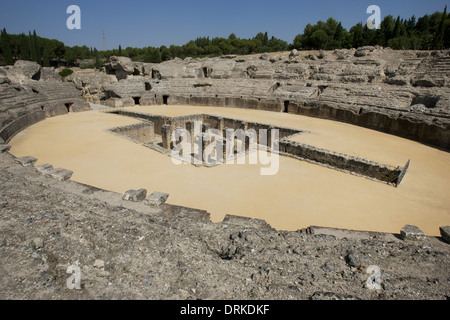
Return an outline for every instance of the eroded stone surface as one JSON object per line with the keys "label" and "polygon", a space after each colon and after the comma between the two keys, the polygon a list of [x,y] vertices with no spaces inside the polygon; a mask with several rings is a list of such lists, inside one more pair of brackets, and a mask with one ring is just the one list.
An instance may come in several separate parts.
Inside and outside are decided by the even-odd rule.
{"label": "eroded stone surface", "polygon": [[144,202],[145,204],[150,206],[157,207],[165,203],[167,200],[169,196],[169,195],[164,193],[158,192],[153,192]]}
{"label": "eroded stone surface", "polygon": [[[426,55],[419,51],[396,51],[376,46],[345,50],[293,53],[289,57],[280,52],[259,56],[241,56],[230,58],[176,59],[158,64],[137,63],[122,57],[112,57],[107,69],[110,75],[114,75],[122,81],[104,85],[98,97],[107,97],[105,104],[112,106],[167,104],[186,104],[250,108],[306,115],[342,121],[402,136],[450,150],[450,136],[444,132],[449,123],[450,103],[448,92],[450,73],[450,58],[448,50],[434,55]],[[410,107],[422,103],[426,108]]]}
{"label": "eroded stone surface", "polygon": [[[99,296],[103,299],[202,300],[275,300],[324,300],[328,299],[401,300],[417,299],[444,300],[450,296],[448,283],[449,245],[433,237],[428,237],[422,242],[404,242],[390,234],[327,229],[311,227],[308,233],[278,231],[249,219],[232,219],[216,224],[210,222],[202,211],[168,205],[152,208],[139,203],[122,203],[122,195],[103,191],[85,192],[89,187],[67,181],[60,184],[51,184],[49,179],[33,169],[19,166],[9,154],[0,154],[0,209],[0,278],[2,299],[92,299]],[[346,258],[350,253],[369,258],[371,263],[381,268],[381,290],[369,290],[363,286],[369,276],[364,267],[358,268],[348,264]],[[66,269],[73,265],[80,267],[82,290],[68,290],[65,285],[69,276]]]}
{"label": "eroded stone surface", "polygon": [[11,148],[11,146],[6,144],[0,144],[0,153],[8,152]]}
{"label": "eroded stone surface", "polygon": [[42,164],[44,165],[37,166],[35,167],[37,171],[43,174],[44,174],[48,173],[54,169],[53,166],[54,165],[48,164]]}
{"label": "eroded stone surface", "polygon": [[450,243],[450,226],[445,226],[447,227],[441,227],[440,230],[441,235],[444,240],[448,243]]}
{"label": "eroded stone surface", "polygon": [[403,240],[407,240],[420,241],[425,239],[426,237],[423,231],[421,230],[416,226],[409,225],[405,225],[402,229],[400,235]]}
{"label": "eroded stone surface", "polygon": [[66,169],[60,168],[55,168],[57,169],[52,169],[45,172],[44,174],[47,176],[59,181],[64,181],[68,180],[72,177],[73,173],[72,171]]}
{"label": "eroded stone surface", "polygon": [[25,167],[32,166],[37,162],[37,159],[33,157],[29,156],[25,156],[27,157],[23,157],[15,159],[15,161]]}
{"label": "eroded stone surface", "polygon": [[124,193],[122,200],[138,202],[142,201],[146,198],[147,194],[147,190],[145,189],[141,189],[137,190],[130,190]]}

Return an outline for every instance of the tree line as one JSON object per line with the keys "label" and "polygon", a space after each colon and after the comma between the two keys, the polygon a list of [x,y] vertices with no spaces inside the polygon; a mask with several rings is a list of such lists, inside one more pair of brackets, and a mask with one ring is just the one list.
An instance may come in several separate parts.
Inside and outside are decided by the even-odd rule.
{"label": "tree line", "polygon": [[292,47],[299,49],[325,49],[329,50],[345,48],[357,48],[362,46],[375,45],[379,45],[385,47],[389,47],[396,50],[440,50],[446,48],[450,48],[450,15],[447,14],[447,7],[445,7],[444,12],[437,12],[430,15],[426,15],[418,19],[414,15],[409,19],[395,18],[391,15],[384,17],[379,29],[371,29],[359,22],[348,31],[342,27],[341,23],[330,17],[326,22],[319,21],[314,25],[308,24],[305,28],[304,33],[296,36],[293,43]]}
{"label": "tree line", "polygon": [[200,37],[181,46],[173,45],[169,46],[137,48],[128,47],[123,49],[120,45],[118,49],[102,51],[84,46],[78,46],[70,47],[59,41],[39,37],[36,32],[16,35],[8,34],[6,29],[1,30],[0,39],[0,65],[12,65],[16,59],[34,61],[44,66],[56,66],[61,65],[72,66],[79,60],[92,59],[91,63],[84,65],[90,67],[101,67],[103,61],[115,55],[128,57],[135,61],[157,63],[172,59],[177,57],[183,59],[187,57],[210,57],[231,54],[245,55],[246,54],[283,51],[295,49],[301,50],[320,49],[329,50],[347,48],[356,48],[369,45],[378,45],[398,50],[438,50],[450,47],[450,17],[445,6],[444,12],[438,12],[418,18],[414,16],[408,19],[396,18],[390,15],[384,17],[379,29],[370,29],[361,22],[346,31],[341,23],[330,17],[327,21],[319,21],[314,25],[308,24],[302,33],[295,37],[292,44],[261,32],[251,39],[240,39],[233,33],[227,38],[218,37],[211,39],[207,37]]}

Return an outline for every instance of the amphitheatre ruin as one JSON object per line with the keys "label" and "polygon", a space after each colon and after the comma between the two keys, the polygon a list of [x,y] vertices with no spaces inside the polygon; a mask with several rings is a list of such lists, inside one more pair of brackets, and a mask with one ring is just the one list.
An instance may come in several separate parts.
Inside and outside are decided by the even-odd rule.
{"label": "amphitheatre ruin", "polygon": [[[189,280],[190,289],[179,288],[167,279],[173,278],[176,270],[195,269],[199,278],[203,267],[179,262],[170,272],[159,269],[159,277],[171,283],[170,288],[149,295],[156,298],[249,298],[239,293],[242,280],[248,288],[245,292],[256,298],[341,298],[349,296],[363,298],[448,298],[448,240],[450,220],[450,51],[397,51],[376,46],[330,51],[297,51],[244,56],[228,55],[214,58],[176,59],[157,64],[135,62],[125,57],[111,57],[103,71],[77,70],[62,80],[54,68],[43,68],[33,62],[17,61],[13,67],[0,67],[0,127],[2,187],[0,191],[0,208],[14,217],[14,205],[23,210],[20,198],[29,202],[33,223],[42,223],[37,217],[45,212],[60,218],[44,218],[50,225],[39,224],[38,233],[29,239],[26,229],[21,231],[23,238],[14,240],[18,226],[3,216],[4,251],[16,243],[26,243],[45,238],[41,250],[53,250],[54,262],[45,262],[54,275],[45,293],[57,297],[90,297],[88,293],[65,292],[56,288],[64,280],[64,268],[73,262],[59,238],[76,239],[76,234],[61,225],[72,219],[67,207],[79,213],[80,220],[67,222],[84,234],[78,253],[69,249],[83,265],[103,254],[120,265],[117,256],[132,254],[135,244],[120,244],[117,255],[99,244],[106,239],[114,224],[107,223],[109,213],[119,227],[138,242],[141,225],[153,230],[152,248],[170,260],[173,250],[178,252],[174,261],[203,259],[212,266],[208,252],[217,252],[220,261],[237,260],[231,271],[242,277],[221,290],[208,287],[207,280]],[[345,281],[361,282],[365,275],[357,272],[364,262],[352,263],[349,250],[367,258],[374,264],[395,256],[388,273],[383,295],[362,288],[345,290]],[[90,278],[92,290],[110,297],[125,289],[114,285],[118,270],[112,264],[102,268],[97,265],[82,272],[89,273],[96,268],[109,275]],[[415,278],[407,284],[414,289],[397,290],[394,274],[401,269],[399,261],[412,259],[420,267],[433,266],[425,278]],[[313,279],[290,278],[289,267],[278,269],[262,257],[267,254],[286,263],[293,256],[308,257]],[[332,270],[340,270],[340,263],[352,265],[351,273],[334,279],[328,290],[320,291],[331,271],[318,280],[317,272],[327,269],[327,257],[310,253],[321,248],[337,259]],[[190,132],[189,146],[198,151],[184,153],[193,163],[174,163],[172,153],[178,132]],[[213,141],[216,158],[230,148],[235,157],[212,165],[201,160],[195,163]],[[262,161],[261,148],[268,159],[279,158],[275,174],[260,174],[272,164]],[[240,146],[226,136],[228,132],[239,130],[246,138]],[[158,244],[156,226],[176,231]],[[182,244],[201,241],[199,252]],[[132,268],[144,267],[146,259],[137,257]],[[252,253],[258,256],[259,262],[249,266]],[[2,267],[13,267],[15,254]],[[409,276],[415,272],[412,266],[402,268]],[[126,291],[129,297],[141,297],[136,291]],[[397,252],[394,256],[386,253],[386,245]],[[31,296],[34,284],[24,284]],[[90,238],[98,231],[103,241]],[[274,281],[280,283],[280,291],[273,290]],[[141,276],[139,284],[145,287],[146,276]],[[3,283],[14,287],[10,280],[3,278]],[[102,288],[101,281],[113,284]],[[310,283],[310,289],[297,289]]]}

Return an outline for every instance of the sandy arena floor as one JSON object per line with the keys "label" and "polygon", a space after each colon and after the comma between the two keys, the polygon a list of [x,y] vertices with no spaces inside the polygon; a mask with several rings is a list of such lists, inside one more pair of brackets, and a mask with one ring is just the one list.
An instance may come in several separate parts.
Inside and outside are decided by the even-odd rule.
{"label": "sandy arena floor", "polygon": [[395,166],[402,166],[411,158],[411,165],[402,183],[398,188],[285,157],[280,157],[280,170],[276,176],[260,176],[260,165],[223,165],[212,168],[198,168],[191,165],[175,165],[169,157],[110,133],[105,129],[136,123],[140,120],[94,111],[70,114],[47,119],[28,128],[17,135],[10,142],[12,154],[18,157],[30,155],[39,159],[36,165],[47,163],[74,171],[72,180],[120,193],[133,189],[146,188],[149,193],[156,191],[170,193],[168,203],[206,210],[211,213],[212,221],[221,221],[226,214],[239,215],[263,219],[277,229],[294,231],[311,225],[351,229],[398,233],[405,224],[417,225],[429,236],[439,236],[439,226],[450,225],[450,154],[409,140],[342,123],[288,114],[228,108],[182,106],[154,106],[128,108],[134,111],[171,116],[206,113],[312,131],[307,135],[298,136],[294,139],[314,146],[344,153]]}

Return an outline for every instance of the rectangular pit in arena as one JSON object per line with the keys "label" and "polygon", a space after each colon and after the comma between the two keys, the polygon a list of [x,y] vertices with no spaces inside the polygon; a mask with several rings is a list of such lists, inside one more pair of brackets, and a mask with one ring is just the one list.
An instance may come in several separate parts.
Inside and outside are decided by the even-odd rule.
{"label": "rectangular pit in arena", "polygon": [[[356,175],[397,187],[403,179],[409,166],[409,161],[404,167],[396,167],[379,163],[365,159],[314,147],[310,145],[300,143],[291,140],[294,136],[310,133],[305,131],[255,122],[249,122],[237,119],[201,114],[173,117],[162,116],[123,110],[114,110],[107,113],[131,117],[145,121],[144,123],[118,128],[110,129],[114,133],[123,135],[146,146],[165,154],[171,154],[177,143],[185,140],[180,132],[188,132],[191,138],[188,142],[193,152],[188,154],[183,150],[180,154],[179,159],[197,165],[210,167],[222,164],[226,161],[244,156],[261,148],[285,156],[312,163],[336,170]],[[214,152],[215,160],[204,161],[203,154],[204,150],[213,142],[218,146]],[[243,133],[242,139],[236,139],[236,136],[229,137],[229,131]],[[265,133],[266,138],[261,141],[261,131]],[[277,130],[278,136],[272,136],[272,130]],[[203,159],[200,165],[197,159]],[[276,145],[276,149],[272,148]]]}

